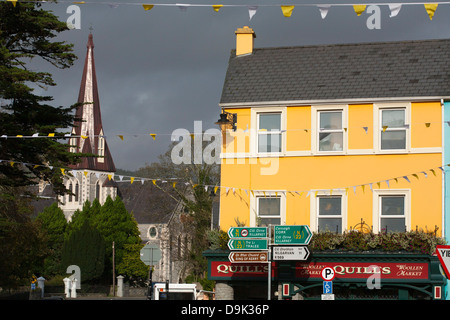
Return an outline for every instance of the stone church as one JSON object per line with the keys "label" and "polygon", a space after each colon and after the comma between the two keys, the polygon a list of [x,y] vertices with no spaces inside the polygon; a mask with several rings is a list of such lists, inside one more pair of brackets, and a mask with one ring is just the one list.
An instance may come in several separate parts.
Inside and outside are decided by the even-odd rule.
{"label": "stone church", "polygon": [[[162,190],[151,183],[134,183],[117,181],[114,177],[116,170],[105,136],[101,116],[100,102],[95,68],[93,35],[89,34],[87,45],[87,49],[78,100],[79,105],[76,110],[76,119],[73,125],[69,144],[71,152],[79,152],[91,155],[83,158],[81,162],[71,167],[71,175],[65,175],[65,187],[73,193],[58,197],[58,202],[68,222],[76,210],[81,209],[86,201],[92,202],[97,198],[102,205],[109,195],[113,200],[117,195],[121,197],[128,211],[134,216],[137,221],[143,243],[150,243],[157,244],[162,252],[162,257],[158,265],[154,266],[153,277],[153,282],[164,282],[168,280],[172,283],[179,283],[187,276],[188,268],[184,259],[190,241],[180,220],[180,214],[183,210],[183,204],[174,200],[170,195],[171,189]],[[51,186],[40,184],[39,190],[41,196],[51,191]]]}

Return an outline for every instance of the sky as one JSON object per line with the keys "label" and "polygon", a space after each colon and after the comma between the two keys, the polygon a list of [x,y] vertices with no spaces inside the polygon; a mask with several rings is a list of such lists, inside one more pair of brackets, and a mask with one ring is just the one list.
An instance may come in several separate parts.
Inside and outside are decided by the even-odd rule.
{"label": "sky", "polygon": [[[355,4],[359,2],[344,2],[290,1],[282,3],[277,0],[264,0],[186,1],[182,3],[209,5],[204,7],[190,6],[184,12],[172,2],[165,0],[154,2],[154,8],[146,12],[141,4],[150,3],[112,0],[107,2],[119,5],[112,7],[102,1],[86,0],[84,4],[76,4],[80,9],[80,28],[67,31],[59,35],[56,40],[72,43],[78,59],[70,69],[59,70],[43,64],[43,68],[52,73],[57,86],[48,88],[43,94],[54,96],[53,106],[68,106],[76,103],[82,75],[88,37],[92,31],[95,46],[94,51],[103,127],[117,169],[136,170],[158,160],[158,156],[168,150],[172,132],[180,128],[194,131],[194,121],[201,121],[203,130],[219,127],[215,124],[221,111],[219,104],[231,49],[235,49],[235,30],[244,26],[250,26],[256,33],[255,48],[408,40],[450,38],[450,4],[440,4],[431,21],[423,5],[403,5],[397,16],[391,18],[388,6],[380,4],[379,29],[369,29],[367,25],[374,17],[372,12],[363,12],[359,17],[351,6],[332,6],[336,4]],[[45,3],[43,8],[50,10],[62,21],[67,21],[74,12],[66,10],[74,3],[61,1],[57,4]],[[316,6],[304,6],[304,4],[333,4],[324,20]],[[286,18],[279,7],[283,5],[296,5],[291,16]],[[244,5],[239,7],[222,7],[217,13],[212,9],[211,4]],[[250,20],[247,6],[259,5],[256,13]],[[155,141],[148,133],[157,133]],[[117,135],[124,135],[123,142]]]}

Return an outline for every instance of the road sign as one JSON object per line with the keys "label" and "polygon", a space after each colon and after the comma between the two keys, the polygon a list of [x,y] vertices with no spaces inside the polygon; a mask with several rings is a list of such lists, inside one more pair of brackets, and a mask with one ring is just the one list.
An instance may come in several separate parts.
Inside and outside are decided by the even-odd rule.
{"label": "road sign", "polygon": [[274,246],[273,249],[273,260],[307,260],[307,257],[308,259],[310,253],[306,246],[296,246],[282,247]]}
{"label": "road sign", "polygon": [[240,252],[232,251],[229,255],[229,261],[233,263],[267,263],[268,261],[268,252],[256,251],[258,252]]}
{"label": "road sign", "polygon": [[161,251],[157,245],[155,244],[146,244],[140,251],[140,257],[143,262],[147,265],[154,265],[158,263],[161,258]]}
{"label": "road sign", "polygon": [[294,225],[290,226],[274,226],[274,244],[289,244],[308,245],[312,237],[312,233],[307,225]]}
{"label": "road sign", "polygon": [[321,296],[321,300],[335,300],[335,295],[333,294],[322,294]]}
{"label": "road sign", "polygon": [[267,250],[268,248],[268,243],[267,239],[230,239],[228,243],[228,246],[230,250]]}
{"label": "road sign", "polygon": [[450,246],[446,245],[437,245],[436,248],[436,253],[447,276],[447,278],[450,278],[450,272],[449,274],[450,268]]}
{"label": "road sign", "polygon": [[324,281],[323,284],[323,294],[332,294],[333,292],[333,285],[332,281]]}
{"label": "road sign", "polygon": [[335,272],[333,268],[330,267],[326,267],[322,269],[321,274],[323,280],[326,281],[331,281],[333,280],[335,276]]}
{"label": "road sign", "polygon": [[228,230],[228,234],[230,238],[267,238],[267,227],[232,227]]}

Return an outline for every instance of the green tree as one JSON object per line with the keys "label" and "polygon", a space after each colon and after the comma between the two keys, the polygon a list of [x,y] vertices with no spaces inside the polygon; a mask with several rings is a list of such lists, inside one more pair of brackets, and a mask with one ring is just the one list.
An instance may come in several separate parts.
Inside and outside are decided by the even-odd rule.
{"label": "green tree", "polygon": [[140,285],[144,285],[148,279],[149,271],[149,267],[142,262],[140,258],[140,251],[144,246],[141,244],[125,244],[123,250],[123,257],[121,261],[116,268],[117,274],[125,276],[125,281],[133,284]]}
{"label": "green tree", "polygon": [[46,208],[37,216],[36,220],[39,224],[41,229],[46,235],[46,240],[45,244],[48,249],[48,254],[44,261],[44,265],[41,274],[48,278],[49,277],[59,274],[61,262],[61,254],[64,241],[64,236],[68,224],[62,210],[59,208],[56,202]]}
{"label": "green tree", "polygon": [[[39,87],[43,88],[56,85],[49,71],[37,71],[33,63],[38,57],[49,63],[49,66],[62,69],[70,67],[76,58],[72,51],[73,45],[53,40],[58,34],[68,29],[66,23],[61,22],[52,13],[42,9],[40,4],[36,2],[19,2],[15,3],[2,1],[0,7],[0,135],[12,136],[21,135],[30,136],[36,133],[46,136],[50,133],[54,133],[59,129],[70,127],[73,122],[73,106],[67,107],[54,107],[49,104],[53,99],[49,96],[42,96],[35,93],[35,88]],[[80,155],[68,152],[67,144],[60,143],[56,138],[43,138],[39,139],[0,139],[0,159],[8,160],[7,164],[0,164],[0,185],[15,187],[36,184],[40,179],[51,183],[56,193],[61,194],[67,191],[62,182],[62,174],[60,170],[53,170],[45,164],[55,167],[65,167],[76,162]],[[65,133],[58,133],[57,136],[61,136]]]}
{"label": "green tree", "polygon": [[98,279],[103,274],[105,266],[105,243],[103,237],[97,229],[91,225],[89,221],[86,219],[80,229],[74,229],[64,243],[62,251],[62,260],[61,265],[63,269],[67,269],[68,266],[73,265],[77,265],[81,271],[81,281],[88,281]]}

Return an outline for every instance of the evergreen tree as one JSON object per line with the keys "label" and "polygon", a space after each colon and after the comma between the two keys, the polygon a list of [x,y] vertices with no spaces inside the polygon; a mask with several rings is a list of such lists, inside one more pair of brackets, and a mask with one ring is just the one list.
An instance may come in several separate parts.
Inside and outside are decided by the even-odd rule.
{"label": "evergreen tree", "polygon": [[56,202],[46,208],[38,215],[36,219],[40,226],[42,231],[46,233],[46,241],[45,243],[49,251],[47,256],[44,261],[44,265],[41,274],[48,278],[57,274],[60,272],[62,246],[64,242],[64,236],[68,224],[62,210],[59,208]]}
{"label": "evergreen tree", "polygon": [[[1,1],[0,9],[0,135],[13,136],[19,135],[30,136],[36,133],[46,136],[50,133],[54,133],[60,128],[69,128],[73,122],[73,107],[54,107],[50,105],[53,97],[37,95],[34,91],[34,87],[46,87],[55,85],[51,75],[48,71],[36,71],[36,67],[29,64],[37,58],[41,58],[51,66],[62,69],[70,67],[76,58],[72,51],[73,45],[53,40],[58,34],[68,29],[66,23],[60,21],[52,13],[42,9],[40,4],[36,2],[9,2]],[[0,159],[10,161],[6,164],[0,164],[0,185],[14,187],[36,184],[40,179],[51,183],[56,193],[63,194],[66,190],[62,182],[62,174],[60,170],[51,170],[46,164],[56,167],[65,167],[76,162],[79,155],[68,152],[67,144],[61,143],[56,139],[46,138],[39,139],[0,139]],[[57,136],[61,136],[65,133],[58,133]]]}
{"label": "evergreen tree", "polygon": [[102,275],[105,267],[105,243],[103,237],[97,229],[91,225],[89,221],[86,219],[80,229],[74,229],[64,243],[62,253],[62,260],[61,267],[66,270],[69,265],[77,265],[81,270],[81,282],[97,279]]}

